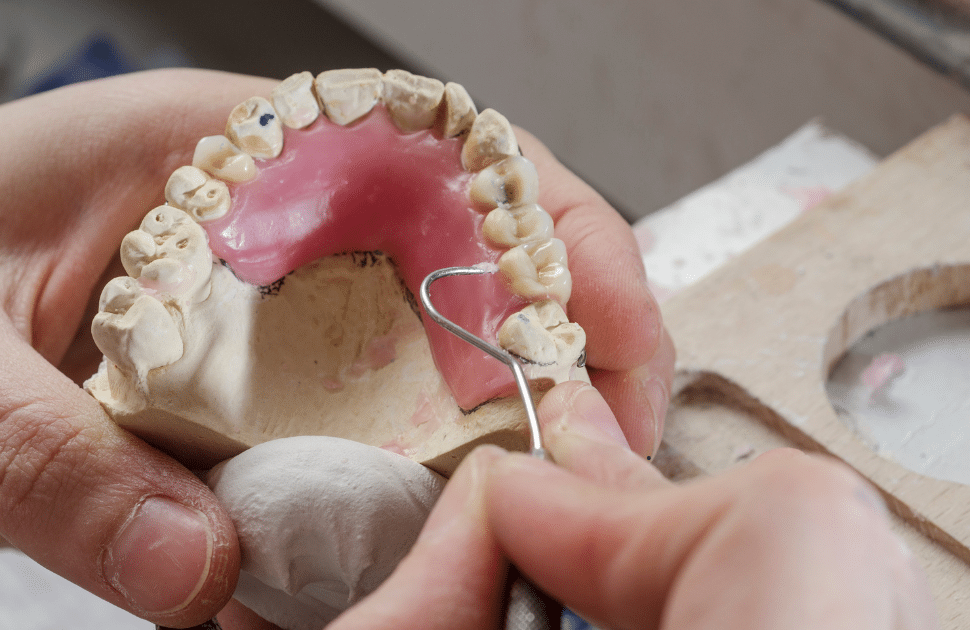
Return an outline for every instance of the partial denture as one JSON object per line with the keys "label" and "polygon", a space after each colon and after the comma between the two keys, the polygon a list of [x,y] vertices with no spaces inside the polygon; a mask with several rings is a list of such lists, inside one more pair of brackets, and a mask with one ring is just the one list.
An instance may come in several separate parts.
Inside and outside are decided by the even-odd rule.
{"label": "partial denture", "polygon": [[[270,100],[255,96],[232,110],[224,134],[201,139],[191,165],[175,170],[164,190],[169,205],[153,210],[122,245],[122,258],[130,277],[112,281],[105,290],[94,333],[107,361],[86,386],[121,423],[170,448],[193,448],[192,443],[218,443],[207,451],[192,453],[209,464],[262,440],[306,431],[309,418],[265,417],[292,412],[295,404],[322,414],[347,404],[364,428],[344,427],[340,418],[323,420],[312,431],[359,440],[399,451],[447,473],[458,460],[440,458],[490,434],[520,426],[520,419],[468,421],[505,404],[481,405],[514,392],[507,368],[426,321],[427,341],[416,339],[407,314],[407,293],[394,285],[394,270],[380,256],[326,259],[344,252],[387,251],[405,285],[414,291],[428,272],[441,267],[492,263],[502,271],[441,290],[435,304],[460,325],[522,358],[536,383],[587,378],[580,359],[586,338],[581,328],[565,319],[571,284],[564,243],[553,237],[553,220],[538,204],[538,177],[533,164],[521,154],[510,122],[490,108],[478,114],[464,87],[393,70],[356,69],[294,74],[274,88]],[[363,374],[385,372],[393,386],[372,394],[358,382]],[[405,401],[394,406],[413,422],[381,419],[381,395]],[[183,440],[168,440],[166,423],[191,422]],[[462,413],[439,401],[442,377]],[[437,371],[420,357],[429,342]],[[383,306],[395,294],[403,306]],[[249,424],[264,421],[270,426],[256,430]],[[359,312],[374,311],[371,324]]]}

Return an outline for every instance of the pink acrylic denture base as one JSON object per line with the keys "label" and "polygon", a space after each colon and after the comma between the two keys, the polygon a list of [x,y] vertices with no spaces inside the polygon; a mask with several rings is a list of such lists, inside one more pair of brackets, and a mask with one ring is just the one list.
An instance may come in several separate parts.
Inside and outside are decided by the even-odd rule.
{"label": "pink acrylic denture base", "polygon": [[[284,149],[278,158],[258,162],[259,174],[255,180],[231,186],[232,210],[227,216],[204,224],[214,254],[227,262],[240,279],[259,285],[269,285],[295,269],[320,257],[353,251],[382,251],[394,260],[407,287],[416,295],[423,279],[430,272],[443,267],[495,263],[503,252],[485,243],[481,228],[484,216],[472,206],[467,191],[473,175],[461,168],[462,140],[442,138],[429,130],[403,134],[393,123],[385,107],[378,105],[370,114],[348,126],[335,125],[323,116],[303,131],[285,128]],[[449,386],[459,406],[469,410],[490,399],[515,391],[507,367],[440,328],[425,315],[423,320],[437,368]],[[501,273],[465,278],[447,278],[435,283],[434,302],[443,314],[481,338],[494,342],[502,322],[528,302],[511,294]]]}

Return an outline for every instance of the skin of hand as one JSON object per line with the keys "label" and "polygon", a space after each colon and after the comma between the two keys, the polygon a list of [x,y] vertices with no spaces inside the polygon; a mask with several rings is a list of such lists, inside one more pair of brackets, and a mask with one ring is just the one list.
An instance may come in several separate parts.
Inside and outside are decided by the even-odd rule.
{"label": "skin of hand", "polygon": [[675,486],[627,446],[613,414],[597,391],[579,383],[565,383],[549,392],[538,407],[546,444],[559,466],[492,447],[482,447],[465,459],[446,488],[412,552],[378,591],[339,618],[328,630],[407,628],[463,630],[498,628],[502,558],[510,558],[538,587],[600,627],[613,629],[722,630],[914,630],[940,627],[922,570],[907,547],[891,532],[884,502],[868,484],[842,464],[789,449],[775,450],[717,477]]}
{"label": "skin of hand", "polygon": [[[121,240],[151,208],[163,203],[164,183],[177,167],[189,163],[198,139],[221,132],[231,108],[251,96],[268,94],[276,82],[209,71],[171,70],[136,74],[72,86],[0,106],[4,122],[0,129],[0,190],[6,193],[0,211],[0,486],[0,534],[32,558],[106,600],[162,625],[183,627],[202,622],[224,607],[233,590],[240,562],[232,523],[206,487],[184,467],[114,425],[78,384],[95,372],[101,355],[91,340],[90,325],[102,286],[110,279],[124,274],[117,253]],[[557,222],[557,236],[566,242],[574,283],[569,315],[587,330],[590,374],[616,412],[630,445],[644,455],[656,450],[669,395],[674,352],[648,288],[634,240],[626,223],[594,192],[560,164],[535,138],[519,131],[522,150],[536,164],[542,184],[540,202]],[[502,562],[497,551],[477,565],[461,564],[464,574],[480,569],[483,585]],[[460,501],[476,501],[480,493],[463,497],[460,482],[450,494]],[[464,477],[480,469],[473,462]]]}

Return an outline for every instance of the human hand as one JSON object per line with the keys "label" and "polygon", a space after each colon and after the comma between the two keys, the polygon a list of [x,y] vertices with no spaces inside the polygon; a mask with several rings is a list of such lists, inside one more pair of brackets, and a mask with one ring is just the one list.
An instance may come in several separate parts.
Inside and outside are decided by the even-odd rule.
{"label": "human hand", "polygon": [[556,237],[566,242],[569,265],[573,279],[573,292],[567,308],[570,320],[581,324],[587,336],[587,365],[593,385],[599,390],[613,410],[629,446],[639,455],[650,456],[659,448],[672,380],[675,355],[673,344],[663,325],[659,305],[649,289],[638,246],[626,221],[596,192],[562,165],[541,143],[527,132],[517,128],[516,133],[524,155],[536,165],[540,183],[540,203],[555,220]]}
{"label": "human hand", "polygon": [[929,629],[939,625],[920,566],[890,529],[883,501],[867,483],[840,463],[790,450],[773,451],[722,475],[678,486],[666,481],[653,466],[626,449],[611,410],[593,389],[574,382],[557,386],[543,399],[539,409],[545,442],[559,466],[489,447],[474,451],[455,473],[410,555],[376,593],[327,629],[367,628],[481,629],[498,627],[501,575],[505,556],[550,595],[603,628],[677,628],[878,630]]}
{"label": "human hand", "polygon": [[178,464],[116,426],[77,384],[96,371],[100,355],[90,338],[90,322],[106,279],[124,274],[117,261],[118,244],[148,210],[162,202],[164,183],[175,168],[189,161],[197,139],[223,126],[228,110],[252,94],[267,91],[270,82],[215,73],[158,72],[78,85],[3,105],[0,132],[0,188],[5,194],[0,213],[0,422],[0,534],[35,560],[110,602],[156,622],[174,626],[201,622],[219,610],[232,594],[240,561],[233,525],[204,484]]}
{"label": "human hand", "polygon": [[[7,196],[0,217],[0,290],[5,308],[0,316],[0,446],[0,533],[31,557],[112,603],[167,626],[200,622],[220,608],[232,592],[238,565],[238,550],[231,522],[206,488],[183,467],[116,427],[77,384],[95,372],[100,356],[88,329],[104,282],[123,273],[117,259],[117,245],[149,209],[163,202],[163,187],[174,168],[189,162],[197,139],[221,129],[229,109],[250,96],[269,93],[274,81],[202,71],[161,71],[77,85],[1,106],[6,124],[0,130],[0,186]],[[558,163],[534,138],[520,132],[520,145],[536,164],[542,181],[540,202],[558,222],[557,234],[568,246],[575,285],[570,315],[587,329],[589,362],[593,378],[619,412],[630,443],[647,454],[656,448],[671,375],[672,350],[645,282],[635,244],[625,223],[604,201]]]}

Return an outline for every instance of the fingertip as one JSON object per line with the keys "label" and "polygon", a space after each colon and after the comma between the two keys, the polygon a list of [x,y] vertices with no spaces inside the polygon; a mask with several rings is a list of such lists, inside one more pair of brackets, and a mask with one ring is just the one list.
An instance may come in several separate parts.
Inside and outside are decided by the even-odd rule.
{"label": "fingertip", "polygon": [[556,386],[544,395],[538,409],[540,421],[552,444],[557,444],[557,438],[567,431],[581,436],[590,440],[607,444],[612,444],[629,448],[629,444],[613,412],[604,398],[594,387],[579,381],[570,381]]}
{"label": "fingertip", "polygon": [[669,390],[665,379],[654,374],[649,365],[625,372],[595,370],[590,373],[592,382],[601,393],[615,414],[618,423],[626,437],[632,450],[644,457],[651,459],[660,446],[669,400]]}
{"label": "fingertip", "polygon": [[444,490],[438,499],[418,539],[419,542],[432,539],[439,536],[453,526],[456,521],[463,519],[476,519],[480,511],[480,505],[483,485],[489,469],[494,463],[508,455],[507,451],[499,447],[491,445],[483,445],[476,448],[464,458],[446,485]]}

